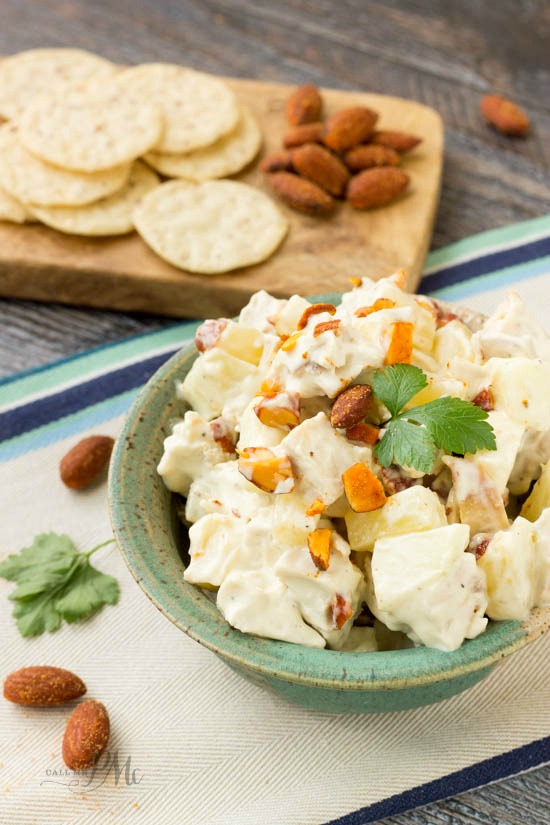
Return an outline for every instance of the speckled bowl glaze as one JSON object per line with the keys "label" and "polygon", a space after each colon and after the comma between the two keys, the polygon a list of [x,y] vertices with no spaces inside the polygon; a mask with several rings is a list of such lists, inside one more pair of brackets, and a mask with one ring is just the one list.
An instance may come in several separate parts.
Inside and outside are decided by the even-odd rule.
{"label": "speckled bowl glaze", "polygon": [[150,599],[165,616],[189,636],[214,652],[243,677],[300,705],[324,711],[368,713],[404,710],[441,701],[470,687],[489,674],[497,663],[543,633],[550,624],[550,609],[535,610],[527,621],[491,622],[486,632],[451,654],[424,647],[376,653],[357,653],[322,650],[246,635],[229,626],[217,609],[210,595],[183,581],[184,562],[180,554],[182,529],[176,517],[174,500],[156,472],[165,437],[169,434],[171,422],[182,415],[183,407],[175,396],[175,381],[184,379],[196,356],[193,344],[189,343],[161,367],[142,390],[133,405],[115,447],[110,467],[109,492],[112,525],[118,545],[133,576]]}

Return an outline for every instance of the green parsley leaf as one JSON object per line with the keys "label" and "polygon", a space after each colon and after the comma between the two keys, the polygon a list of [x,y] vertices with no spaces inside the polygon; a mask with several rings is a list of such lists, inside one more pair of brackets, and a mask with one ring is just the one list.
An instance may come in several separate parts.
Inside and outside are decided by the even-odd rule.
{"label": "green parsley leaf", "polygon": [[79,553],[69,536],[50,533],[37,535],[32,544],[0,563],[0,577],[16,582],[17,586],[9,597],[14,603],[13,615],[23,636],[35,636],[47,631],[51,632],[57,630],[63,619],[69,623],[87,618],[106,604],[114,604],[118,600],[119,590],[116,580],[92,567],[89,558],[96,550],[113,540],[100,544],[87,553]]}
{"label": "green parsley leaf", "polygon": [[374,453],[382,467],[388,467],[392,464],[396,463],[403,466],[412,467],[424,473],[430,473],[435,457],[435,446],[428,430],[423,427],[401,418],[396,418],[389,422],[384,435],[375,448]]}
{"label": "green parsley leaf", "polygon": [[402,408],[419,392],[428,385],[427,377],[422,370],[412,365],[406,364],[397,364],[376,372],[373,376],[371,384],[375,395],[388,409],[392,417],[396,417]]}
{"label": "green parsley leaf", "polygon": [[410,400],[429,383],[423,371],[413,365],[397,364],[374,373],[371,384],[374,394],[386,406],[392,417],[386,422],[384,435],[374,449],[374,454],[381,466],[387,467],[394,463],[413,468],[428,474],[432,468],[437,448],[449,453],[459,454],[474,453],[479,449],[495,450],[497,446],[494,431],[487,419],[487,413],[472,403],[456,397],[443,397],[410,409],[403,409]]}
{"label": "green parsley leaf", "polygon": [[462,455],[466,453],[474,453],[479,449],[496,450],[495,434],[491,426],[487,421],[488,416],[487,412],[468,401],[454,397],[442,397],[417,407],[406,410],[402,415],[408,419],[425,425],[434,441],[437,447],[448,453],[456,453]]}

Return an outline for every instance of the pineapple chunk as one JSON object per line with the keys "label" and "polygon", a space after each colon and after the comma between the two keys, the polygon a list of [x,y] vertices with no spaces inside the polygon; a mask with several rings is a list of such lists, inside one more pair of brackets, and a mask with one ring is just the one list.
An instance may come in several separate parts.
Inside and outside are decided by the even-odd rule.
{"label": "pineapple chunk", "polygon": [[413,486],[388,498],[383,507],[367,513],[359,513],[349,512],[345,517],[348,534],[348,540],[352,549],[360,551],[371,551],[376,540],[383,537],[402,535],[441,527],[447,524],[445,509],[436,493],[422,486]]}
{"label": "pineapple chunk", "polygon": [[523,504],[520,515],[529,521],[534,523],[539,517],[545,508],[550,507],[550,461],[544,465],[540,477],[534,486],[529,496]]}
{"label": "pineapple chunk", "polygon": [[257,366],[259,364],[263,351],[264,341],[264,337],[261,332],[251,327],[247,327],[230,321],[222,333],[217,345],[223,350],[234,357]]}

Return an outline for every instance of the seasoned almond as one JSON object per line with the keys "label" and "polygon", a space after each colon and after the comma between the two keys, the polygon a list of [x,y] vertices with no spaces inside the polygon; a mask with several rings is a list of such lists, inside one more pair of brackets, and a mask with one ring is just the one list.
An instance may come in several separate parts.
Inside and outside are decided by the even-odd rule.
{"label": "seasoned almond", "polygon": [[204,321],[197,329],[195,336],[195,347],[200,352],[204,352],[216,346],[220,339],[229,322],[227,319],[219,318],[221,319],[209,319]]}
{"label": "seasoned almond", "polygon": [[330,420],[332,426],[336,428],[340,428],[348,430],[364,419],[370,410],[372,402],[372,390],[370,386],[366,385],[355,385],[347,388],[336,398],[331,409]]}
{"label": "seasoned almond", "polygon": [[59,469],[61,479],[66,486],[72,489],[82,489],[90,485],[103,471],[108,465],[114,444],[114,439],[104,435],[93,435],[79,441],[61,460]]}
{"label": "seasoned almond", "polygon": [[330,214],[334,207],[334,200],[322,189],[314,183],[289,172],[277,172],[266,176],[269,184],[275,193],[289,206],[297,210],[313,216],[322,216]]}
{"label": "seasoned almond", "polygon": [[383,506],[386,500],[386,496],[382,483],[364,462],[359,462],[348,468],[342,475],[346,497],[351,508],[356,512],[369,512]]}
{"label": "seasoned almond", "polygon": [[104,704],[90,698],[77,706],[69,718],[65,732],[62,747],[62,754],[65,764],[72,770],[81,770],[91,767],[107,746],[110,732],[110,724],[108,714]]}
{"label": "seasoned almond", "polygon": [[350,177],[348,170],[338,158],[325,148],[317,144],[310,143],[303,145],[295,150],[293,156],[293,162],[296,172],[317,184],[330,194],[336,197],[342,197]]}
{"label": "seasoned almond", "polygon": [[399,154],[405,153],[411,150],[419,144],[422,139],[414,135],[392,130],[380,130],[374,132],[371,138],[373,144],[384,146],[393,150]]}
{"label": "seasoned almond", "polygon": [[473,398],[472,403],[487,412],[494,410],[494,399],[493,394],[490,388],[484,388]]}
{"label": "seasoned almond", "polygon": [[385,361],[386,365],[393,365],[399,363],[411,363],[413,351],[413,340],[414,324],[407,322],[396,322],[392,324],[391,333],[391,338]]}
{"label": "seasoned almond", "polygon": [[332,320],[320,323],[315,326],[313,332],[313,337],[316,338],[323,334],[327,332],[334,332],[335,335],[338,335],[338,331],[342,322],[338,319],[332,319]]}
{"label": "seasoned almond", "polygon": [[25,706],[45,706],[60,705],[80,697],[86,693],[86,687],[83,681],[73,673],[61,668],[50,666],[29,666],[14,672],[5,679],[3,690],[4,696],[8,701]]}
{"label": "seasoned almond", "polygon": [[298,393],[289,391],[265,395],[254,407],[254,411],[261,422],[266,426],[290,429],[296,426],[300,423],[300,397]]}
{"label": "seasoned almond", "polygon": [[480,106],[483,115],[487,122],[500,132],[507,135],[514,136],[524,136],[529,132],[530,126],[530,121],[524,110],[511,101],[498,95],[487,95],[482,98]]}
{"label": "seasoned almond", "polygon": [[357,172],[374,167],[387,166],[398,166],[400,162],[400,155],[393,149],[386,146],[374,144],[366,144],[357,146],[347,151],[344,157],[344,161],[349,170],[353,172]]}
{"label": "seasoned almond", "polygon": [[357,209],[369,209],[383,206],[403,193],[409,185],[409,176],[400,169],[392,167],[379,167],[366,170],[353,177],[349,184],[347,192],[347,199],[351,206]]}
{"label": "seasoned almond", "polygon": [[288,149],[300,146],[306,143],[323,143],[324,127],[323,122],[314,122],[293,127],[285,135],[283,139],[283,146]]}
{"label": "seasoned almond", "polygon": [[319,88],[313,84],[304,84],[296,89],[287,100],[285,108],[285,112],[288,123],[292,126],[296,126],[318,121],[321,121],[323,104]]}
{"label": "seasoned almond", "polygon": [[313,562],[319,570],[325,571],[329,568],[330,558],[331,530],[327,528],[319,528],[309,533],[307,537],[307,541],[309,552]]}
{"label": "seasoned almond", "polygon": [[371,446],[375,445],[378,441],[380,432],[379,428],[367,423],[361,422],[356,424],[346,431],[346,438],[351,441],[365,444]]}
{"label": "seasoned almond", "polygon": [[336,312],[336,306],[329,303],[317,303],[311,305],[305,309],[297,323],[297,330],[301,330],[305,328],[311,316],[326,312],[333,316]]}
{"label": "seasoned almond", "polygon": [[352,603],[339,594],[336,594],[330,604],[332,616],[333,626],[337,629],[341,629],[352,616],[353,614],[353,608]]}
{"label": "seasoned almond", "polygon": [[294,475],[292,465],[288,456],[277,456],[270,449],[263,447],[249,447],[241,452],[238,461],[238,470],[246,479],[265,492],[276,494],[290,493],[294,488]]}
{"label": "seasoned almond", "polygon": [[354,313],[356,317],[366,317],[374,313],[384,309],[390,309],[395,307],[395,303],[393,300],[385,298],[380,298],[370,305],[358,308]]}
{"label": "seasoned almond", "polygon": [[324,136],[324,143],[334,151],[343,152],[367,140],[372,133],[378,116],[375,112],[365,107],[356,106],[343,109],[336,113],[327,120]]}
{"label": "seasoned almond", "polygon": [[220,447],[226,452],[231,454],[235,453],[235,446],[236,442],[234,432],[227,420],[222,417],[219,417],[209,422],[209,425],[211,432],[213,438]]}
{"label": "seasoned almond", "polygon": [[262,172],[267,173],[271,173],[281,171],[293,171],[293,153],[287,149],[279,152],[267,155],[261,162],[259,167]]}

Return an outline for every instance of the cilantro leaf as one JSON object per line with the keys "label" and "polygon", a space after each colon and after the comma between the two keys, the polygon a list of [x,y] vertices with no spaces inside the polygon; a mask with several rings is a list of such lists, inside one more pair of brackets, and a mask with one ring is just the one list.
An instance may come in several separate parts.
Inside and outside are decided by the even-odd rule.
{"label": "cilantro leaf", "polygon": [[409,364],[395,364],[375,373],[372,379],[371,384],[375,395],[386,407],[393,418],[397,416],[401,409],[419,392],[428,385],[427,377],[421,369]]}
{"label": "cilantro leaf", "polygon": [[115,579],[93,568],[90,563],[89,556],[109,541],[99,545],[87,553],[79,553],[69,536],[50,533],[37,535],[32,544],[0,563],[0,577],[16,582],[17,586],[9,597],[14,603],[13,615],[23,636],[35,636],[47,631],[51,632],[57,630],[63,620],[71,622],[86,618],[106,604],[115,604],[118,598],[118,585]]}
{"label": "cilantro leaf", "polygon": [[435,457],[435,446],[428,430],[424,427],[410,422],[403,418],[399,417],[390,421],[383,437],[378,443],[374,450],[374,454],[383,467],[388,467],[392,464],[399,464],[403,466],[412,467],[427,474],[431,471]]}
{"label": "cilantro leaf", "polygon": [[466,453],[474,453],[479,449],[496,450],[496,441],[494,431],[487,420],[488,416],[487,412],[468,401],[454,397],[442,397],[425,404],[405,411],[402,415],[408,419],[423,424],[427,428],[437,447],[448,453],[456,453],[462,455]]}

